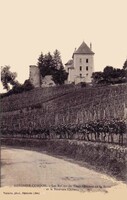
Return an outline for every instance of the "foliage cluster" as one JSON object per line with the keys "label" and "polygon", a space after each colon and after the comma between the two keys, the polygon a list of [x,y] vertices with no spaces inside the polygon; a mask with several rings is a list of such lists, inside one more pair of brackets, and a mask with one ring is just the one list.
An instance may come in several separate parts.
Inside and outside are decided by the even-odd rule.
{"label": "foliage cluster", "polygon": [[24,92],[29,91],[33,89],[34,89],[34,87],[31,83],[29,79],[28,80],[24,80],[26,81],[22,84],[18,84],[20,83],[14,85],[12,89],[11,89],[6,93],[1,94],[0,96],[1,98],[15,94],[21,93]]}
{"label": "foliage cluster", "polygon": [[40,70],[40,72],[43,78],[44,77],[47,75],[52,75],[52,78],[56,85],[60,85],[64,84],[65,80],[67,80],[68,74],[64,69],[63,64],[61,58],[60,52],[57,50],[56,49],[52,56],[50,52],[44,55],[43,54],[42,52],[38,59],[38,63],[37,64]]}
{"label": "foliage cluster", "polygon": [[127,70],[125,68],[121,69],[117,68],[113,68],[112,66],[108,66],[104,68],[103,72],[94,72],[92,75],[93,83],[98,84],[115,84],[126,83],[127,81]]}
{"label": "foliage cluster", "polygon": [[13,86],[18,86],[19,84],[17,80],[15,80],[17,76],[17,73],[15,72],[11,72],[10,70],[10,66],[4,66],[6,67],[2,67],[1,70],[1,81],[3,85],[3,89],[6,89],[8,92],[10,89],[10,88],[9,84]]}

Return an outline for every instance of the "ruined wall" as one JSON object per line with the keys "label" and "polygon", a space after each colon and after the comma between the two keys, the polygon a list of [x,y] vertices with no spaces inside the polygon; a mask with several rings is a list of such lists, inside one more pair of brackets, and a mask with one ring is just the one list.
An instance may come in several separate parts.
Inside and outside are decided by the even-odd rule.
{"label": "ruined wall", "polygon": [[33,84],[35,88],[40,87],[40,80],[41,82],[40,77],[40,71],[38,66],[34,65],[31,65],[29,66],[30,70],[29,68],[30,74],[29,78],[30,76],[30,82]]}
{"label": "ruined wall", "polygon": [[2,113],[1,114],[1,129],[4,130],[20,131],[21,130],[35,130],[50,126],[58,126],[62,124],[76,124],[83,123],[91,121],[100,120],[110,120],[114,118],[118,118],[122,119],[125,118],[125,111],[127,107],[127,86],[125,83],[124,85],[103,87],[97,88],[82,88],[78,89],[69,86],[65,87],[38,89],[27,93],[14,95],[12,96],[3,98],[1,102]]}

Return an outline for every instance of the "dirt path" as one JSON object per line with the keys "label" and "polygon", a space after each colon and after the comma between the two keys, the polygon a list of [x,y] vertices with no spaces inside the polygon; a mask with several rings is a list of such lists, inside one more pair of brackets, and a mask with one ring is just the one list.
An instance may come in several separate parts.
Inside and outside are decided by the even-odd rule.
{"label": "dirt path", "polygon": [[114,179],[102,174],[78,165],[78,164],[71,163],[61,159],[50,156],[40,152],[32,151],[28,150],[11,148],[7,147],[2,147],[1,156],[2,160],[1,177],[2,177],[1,182],[2,186],[49,186],[54,187],[57,189],[66,189],[66,188],[82,190],[105,191],[113,186],[117,187],[120,183]]}

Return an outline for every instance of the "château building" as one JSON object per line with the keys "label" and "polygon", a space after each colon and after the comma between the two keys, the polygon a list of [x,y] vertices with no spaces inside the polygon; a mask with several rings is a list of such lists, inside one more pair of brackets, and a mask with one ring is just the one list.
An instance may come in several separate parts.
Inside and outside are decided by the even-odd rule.
{"label": "ch\u00e2teau building", "polygon": [[91,81],[91,77],[94,70],[94,52],[92,50],[92,45],[91,43],[89,48],[85,42],[84,41],[76,51],[76,48],[72,56],[72,59],[68,61],[65,65],[65,69],[68,73],[68,83],[74,83],[76,84],[80,82],[85,82],[90,83]]}
{"label": "ch\u00e2teau building", "polygon": [[[76,51],[76,48],[72,56],[72,59],[68,61],[65,65],[65,69],[68,73],[68,80],[66,81],[67,85],[69,83],[73,83],[77,84],[81,82],[91,83],[91,77],[94,70],[94,53],[92,50],[92,45],[91,43],[89,48],[85,42],[84,41]],[[52,76],[49,75],[43,78],[41,76],[38,66],[34,65],[30,65],[29,77],[31,82],[34,86],[35,87],[47,87],[54,86],[55,84],[52,79]]]}

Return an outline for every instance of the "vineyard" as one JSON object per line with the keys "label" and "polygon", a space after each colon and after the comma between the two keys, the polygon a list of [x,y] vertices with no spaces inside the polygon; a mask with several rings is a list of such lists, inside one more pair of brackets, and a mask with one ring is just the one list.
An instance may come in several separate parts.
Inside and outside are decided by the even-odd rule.
{"label": "vineyard", "polygon": [[18,137],[29,138],[52,139],[70,139],[97,142],[108,143],[112,143],[122,145],[127,145],[127,126],[126,122],[125,109],[127,106],[127,84],[122,84],[124,85],[101,87],[97,88],[92,87],[90,88],[79,88],[72,85],[54,88],[37,89],[26,93],[14,95],[7,97],[2,98],[1,101],[2,112],[1,114],[2,118],[1,123],[1,131],[3,137]]}
{"label": "vineyard", "polygon": [[42,129],[25,130],[23,129],[20,131],[9,131],[11,130],[2,131],[2,136],[5,137],[15,137],[30,138],[49,139],[74,139],[88,141],[96,142],[113,143],[121,145],[127,145],[126,124],[124,120],[120,120],[116,119],[118,120],[108,121],[103,121],[91,122],[83,124],[74,124],[62,125],[57,127],[53,126]]}
{"label": "vineyard", "polygon": [[29,109],[36,108],[37,107],[41,108],[44,103],[48,102],[49,106],[51,101],[52,103],[54,99],[54,103],[61,106],[65,105],[66,106],[73,106],[82,104],[86,103],[90,103],[93,101],[97,101],[97,103],[101,103],[101,101],[106,99],[108,104],[108,102],[112,97],[115,98],[116,96],[118,102],[118,99],[125,102],[127,106],[127,101],[125,100],[127,96],[127,84],[123,84],[125,85],[112,86],[100,87],[96,88],[92,87],[88,88],[83,88],[76,86],[72,85],[68,85],[60,86],[49,88],[37,88],[31,91],[25,92],[21,94],[15,94],[8,97],[1,98],[1,111],[4,112],[9,112],[11,111],[24,109],[29,107]]}
{"label": "vineyard", "polygon": [[61,87],[47,88],[43,89],[39,88],[25,93],[12,95],[1,99],[1,119],[0,123],[1,131],[1,145],[17,146],[19,148],[29,148],[33,150],[39,149],[39,151],[45,151],[51,154],[60,155],[87,163],[101,171],[124,181],[127,181],[127,84],[121,84],[119,85],[100,87],[90,87],[86,88],[76,87],[73,85],[66,85]]}

